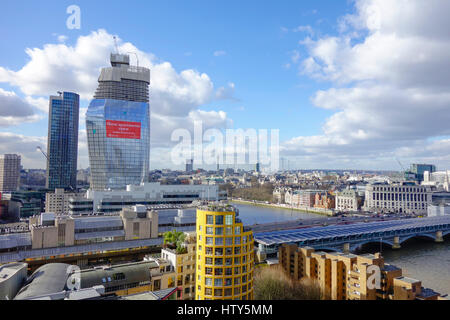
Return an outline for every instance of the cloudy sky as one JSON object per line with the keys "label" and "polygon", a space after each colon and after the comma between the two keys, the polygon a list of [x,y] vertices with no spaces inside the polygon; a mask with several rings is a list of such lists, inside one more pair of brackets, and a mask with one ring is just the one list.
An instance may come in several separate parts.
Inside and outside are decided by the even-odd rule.
{"label": "cloudy sky", "polygon": [[[171,133],[178,128],[192,129],[195,120],[201,120],[206,128],[280,129],[281,158],[290,159],[290,168],[361,169],[400,169],[397,158],[406,166],[413,162],[430,162],[442,169],[449,168],[450,144],[450,2],[446,0],[266,1],[117,1],[76,1],[81,10],[81,29],[68,29],[66,9],[73,1],[11,1],[7,0],[0,13],[0,34],[3,45],[0,51],[0,153],[18,153],[22,155],[24,168],[45,168],[44,158],[36,150],[36,145],[47,146],[48,96],[64,90],[80,93],[81,99],[78,168],[89,167],[84,119],[84,114],[95,90],[100,69],[109,64],[109,53],[115,51],[113,36],[117,37],[119,51],[137,53],[139,65],[151,68],[150,104],[151,108],[151,169],[170,167]],[[131,54],[132,63],[137,63],[135,55]]]}

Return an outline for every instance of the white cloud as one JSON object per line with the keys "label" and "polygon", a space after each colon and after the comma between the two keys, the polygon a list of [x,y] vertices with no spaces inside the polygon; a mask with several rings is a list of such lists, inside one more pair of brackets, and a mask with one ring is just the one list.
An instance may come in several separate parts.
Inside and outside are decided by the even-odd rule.
{"label": "white cloud", "polygon": [[216,51],[212,54],[217,57],[219,56],[222,56],[226,55],[226,52],[222,50],[217,50],[219,51]]}
{"label": "white cloud", "polygon": [[[101,29],[84,36],[80,36],[74,45],[69,45],[65,43],[51,44],[46,44],[41,48],[29,48],[25,50],[29,58],[23,67],[16,71],[0,65],[0,82],[6,83],[19,89],[25,97],[22,101],[45,113],[48,113],[48,97],[59,91],[70,91],[78,93],[85,102],[93,98],[101,68],[108,66],[110,53],[115,51],[113,35],[109,34],[106,30]],[[226,113],[222,111],[211,111],[207,113],[198,109],[203,105],[221,99],[233,99],[234,89],[234,83],[230,82],[227,86],[216,89],[208,74],[191,69],[176,71],[170,62],[159,60],[154,54],[142,51],[131,43],[123,41],[117,36],[119,53],[130,53],[131,64],[137,64],[136,54],[139,60],[139,65],[151,68],[150,101],[152,143],[159,145],[167,145],[171,130],[185,126],[190,128],[194,118],[203,117],[206,125],[216,125],[222,129],[232,121],[226,118]],[[85,142],[85,135],[80,131],[79,165],[87,166],[87,151],[82,149]],[[80,123],[83,128],[86,108],[80,108]],[[63,42],[67,39],[58,35],[58,41]],[[0,118],[0,127],[3,119]]]}
{"label": "white cloud", "polygon": [[7,91],[0,88],[0,126],[10,126],[20,124],[27,122],[34,122],[40,120],[41,116],[35,113],[32,105],[27,101],[21,98],[11,91]]}
{"label": "white cloud", "polygon": [[[363,165],[370,163],[379,169],[379,164],[395,166],[395,156],[408,156],[410,161],[433,160],[425,154],[432,151],[438,162],[448,156],[448,142],[430,142],[430,138],[450,135],[449,123],[450,119],[450,35],[450,21],[447,17],[450,7],[450,2],[443,0],[420,1],[358,0],[355,4],[355,13],[347,15],[339,20],[341,34],[313,39],[308,37],[301,41],[310,54],[301,61],[300,72],[317,80],[331,82],[332,88],[317,92],[312,98],[313,105],[335,112],[324,122],[322,134],[312,137],[305,136],[292,139],[283,145],[284,152],[292,155],[296,154],[309,160],[317,154],[336,159],[323,161],[337,166],[344,165],[349,161]],[[445,147],[440,154],[436,146]]]}

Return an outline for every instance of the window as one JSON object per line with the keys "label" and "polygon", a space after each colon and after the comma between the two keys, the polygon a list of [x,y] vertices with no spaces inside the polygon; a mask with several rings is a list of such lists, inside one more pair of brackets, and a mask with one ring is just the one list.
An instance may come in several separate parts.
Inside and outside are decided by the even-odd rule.
{"label": "window", "polygon": [[225,255],[232,255],[232,248],[230,247],[226,247],[225,250]]}
{"label": "window", "polygon": [[233,245],[233,238],[231,237],[226,237],[225,240],[225,245]]}
{"label": "window", "polygon": [[230,266],[232,265],[232,258],[226,258],[225,261],[225,265]]}
{"label": "window", "polygon": [[240,237],[236,237],[235,240],[235,244],[237,245],[241,243],[241,238]]}
{"label": "window", "polygon": [[223,254],[223,248],[216,248],[215,251],[215,255],[218,256],[222,256]]}
{"label": "window", "polygon": [[215,268],[215,270],[214,274],[217,276],[222,276],[223,274],[223,269],[221,268]]}
{"label": "window", "polygon": [[232,268],[226,268],[225,271],[225,275],[232,275]]}
{"label": "window", "polygon": [[221,258],[216,258],[215,261],[215,265],[223,265],[223,259]]}
{"label": "window", "polygon": [[225,289],[224,292],[224,296],[231,296],[232,294],[232,290],[230,287],[229,289]]}
{"label": "window", "polygon": [[206,224],[214,224],[214,216],[212,215],[207,215],[206,218]]}
{"label": "window", "polygon": [[215,234],[214,233],[213,230],[215,229],[212,227],[206,227],[206,234],[211,235]]}
{"label": "window", "polygon": [[212,265],[213,263],[213,259],[209,257],[206,257],[205,262],[207,265]]}
{"label": "window", "polygon": [[212,295],[212,288],[205,288],[205,295]]}
{"label": "window", "polygon": [[235,247],[234,249],[234,253],[235,255],[240,254],[241,250],[241,248],[239,247]]}
{"label": "window", "polygon": [[213,248],[211,247],[206,247],[205,249],[205,253],[208,255],[212,255],[213,253]]}
{"label": "window", "polygon": [[223,245],[223,238],[221,237],[216,237],[215,240],[215,244],[218,245]]}
{"label": "window", "polygon": [[232,284],[232,278],[226,278],[225,281],[225,286],[231,286]]}
{"label": "window", "polygon": [[214,286],[222,286],[222,278],[216,278],[214,281]]}
{"label": "window", "polygon": [[214,274],[212,272],[212,268],[210,268],[206,267],[205,270],[205,274],[210,275]]}
{"label": "window", "polygon": [[213,245],[213,238],[211,237],[206,237],[206,244],[211,245]]}
{"label": "window", "polygon": [[214,289],[214,295],[215,297],[219,297],[222,296],[223,290],[221,289]]}
{"label": "window", "polygon": [[217,215],[216,218],[216,225],[223,225],[224,220],[223,215]]}
{"label": "window", "polygon": [[212,284],[212,278],[205,278],[205,285],[207,286],[211,286]]}
{"label": "window", "polygon": [[241,262],[241,261],[240,257],[235,257],[234,260],[234,264],[240,264]]}
{"label": "window", "polygon": [[216,227],[215,234],[218,235],[223,235],[223,228],[221,227],[217,228]]}
{"label": "window", "polygon": [[225,218],[225,224],[228,225],[232,225],[233,223],[233,215],[226,215]]}
{"label": "window", "polygon": [[232,227],[226,227],[225,230],[225,235],[232,235],[233,229]]}
{"label": "window", "polygon": [[238,235],[241,233],[241,227],[240,226],[236,226],[235,229],[235,234]]}

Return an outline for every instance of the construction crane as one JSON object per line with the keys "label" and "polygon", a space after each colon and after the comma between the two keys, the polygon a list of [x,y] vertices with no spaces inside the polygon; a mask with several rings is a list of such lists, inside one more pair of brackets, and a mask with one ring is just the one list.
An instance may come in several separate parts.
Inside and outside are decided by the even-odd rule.
{"label": "construction crane", "polygon": [[404,173],[406,171],[404,167],[401,162],[400,162],[398,158],[395,158],[397,162],[398,162],[400,166]]}
{"label": "construction crane", "polygon": [[37,145],[36,150],[41,152],[45,157],[48,161],[48,156],[47,155],[42,149],[39,145],[38,147]]}

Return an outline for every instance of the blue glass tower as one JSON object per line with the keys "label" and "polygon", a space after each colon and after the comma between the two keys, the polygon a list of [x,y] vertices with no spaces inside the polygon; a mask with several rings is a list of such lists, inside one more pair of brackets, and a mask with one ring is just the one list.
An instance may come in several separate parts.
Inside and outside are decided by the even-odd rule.
{"label": "blue glass tower", "polygon": [[49,107],[48,137],[47,150],[47,168],[46,187],[50,189],[63,188],[67,190],[76,188],[77,161],[78,147],[79,109],[79,95],[71,92],[64,92],[57,96],[50,96]]}
{"label": "blue glass tower", "polygon": [[99,85],[86,114],[86,125],[91,173],[91,190],[110,190],[125,189],[128,184],[137,185],[147,180],[149,167],[150,137],[150,118],[149,99],[150,69],[129,65],[129,55],[111,54],[111,67],[102,69],[99,79]]}

